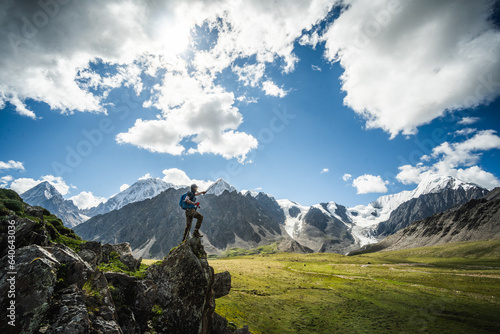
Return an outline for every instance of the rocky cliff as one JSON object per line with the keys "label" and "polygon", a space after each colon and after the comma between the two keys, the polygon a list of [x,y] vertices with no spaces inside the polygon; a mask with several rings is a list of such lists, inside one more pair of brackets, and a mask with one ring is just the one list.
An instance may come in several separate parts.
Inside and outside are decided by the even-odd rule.
{"label": "rocky cliff", "polygon": [[0,307],[8,312],[8,320],[0,323],[1,333],[187,333],[249,333],[247,329],[228,329],[226,320],[215,313],[215,299],[230,293],[230,274],[226,272],[214,275],[213,269],[208,264],[203,246],[198,238],[193,238],[175,248],[162,260],[147,268],[132,256],[130,245],[126,243],[115,245],[83,241],[44,208],[27,206],[14,192],[0,189],[0,265],[5,269],[0,276]]}

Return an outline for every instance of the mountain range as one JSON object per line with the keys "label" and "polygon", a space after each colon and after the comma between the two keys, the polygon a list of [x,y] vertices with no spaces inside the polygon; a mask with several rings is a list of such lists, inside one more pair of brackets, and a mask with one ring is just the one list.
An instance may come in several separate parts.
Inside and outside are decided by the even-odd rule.
{"label": "mountain range", "polygon": [[360,250],[352,253],[352,255],[379,251],[385,251],[398,250],[410,248],[432,246],[444,243],[466,241],[476,241],[500,238],[500,188],[494,188],[487,196],[477,199],[473,199],[462,205],[453,207],[443,212],[440,212],[421,220],[415,221],[410,225],[398,231],[384,239],[379,243],[367,245]]}
{"label": "mountain range", "polygon": [[[487,189],[449,177],[427,177],[413,190],[382,196],[372,203],[348,208],[332,201],[311,206],[303,206],[287,199],[277,200],[267,193],[250,191],[239,192],[225,180],[219,179],[207,189],[207,194],[198,198],[202,205],[201,212],[205,217],[201,230],[206,236],[202,242],[209,253],[219,253],[228,247],[252,248],[276,242],[289,243],[291,239],[306,248],[318,252],[328,252],[347,253],[368,244],[373,244],[407,226],[413,221],[423,219],[453,207],[484,196],[488,193]],[[60,216],[66,224],[73,227],[77,225],[72,217],[80,217],[80,223],[88,216],[93,217],[75,228],[76,232],[86,239],[113,243],[130,242],[135,254],[146,257],[161,257],[179,242],[185,226],[184,212],[178,207],[178,198],[189,189],[179,188],[160,179],[151,178],[140,180],[96,207],[81,211],[69,203],[56,210],[56,204],[65,204],[64,200],[53,186],[46,194],[40,185],[21,195],[30,204],[48,207],[47,200],[58,199],[52,206],[51,210]]]}

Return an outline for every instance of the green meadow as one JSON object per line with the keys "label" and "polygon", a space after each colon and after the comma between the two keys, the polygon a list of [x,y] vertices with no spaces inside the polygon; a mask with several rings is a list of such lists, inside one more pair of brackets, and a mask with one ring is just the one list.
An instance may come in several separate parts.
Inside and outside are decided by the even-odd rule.
{"label": "green meadow", "polygon": [[232,288],[230,294],[216,300],[216,311],[239,327],[247,325],[252,333],[472,333],[500,333],[500,240],[480,242],[468,242],[390,252],[385,252],[348,256],[326,253],[302,254],[282,253],[235,256],[208,260],[216,272],[229,271],[232,276]]}

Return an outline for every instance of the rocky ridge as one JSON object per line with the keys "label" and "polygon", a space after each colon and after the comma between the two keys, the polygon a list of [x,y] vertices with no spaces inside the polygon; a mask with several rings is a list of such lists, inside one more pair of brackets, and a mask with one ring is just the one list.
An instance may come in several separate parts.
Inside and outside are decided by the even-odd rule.
{"label": "rocky ridge", "polygon": [[[229,329],[227,320],[215,313],[215,299],[230,293],[231,283],[229,272],[215,274],[207,261],[207,255],[199,239],[193,238],[175,248],[162,260],[145,269],[132,255],[130,245],[126,243],[114,245],[97,242],[84,242],[45,209],[26,205],[13,191],[1,189],[0,195],[0,265],[6,269],[11,263],[13,270],[0,274],[0,307],[6,311],[14,299],[16,309],[11,313],[13,326],[2,320],[0,330],[6,333],[179,333],[185,334],[200,333],[249,333],[247,329]],[[15,235],[15,255],[8,253],[9,235]],[[6,298],[9,294],[14,292],[16,296]]]}

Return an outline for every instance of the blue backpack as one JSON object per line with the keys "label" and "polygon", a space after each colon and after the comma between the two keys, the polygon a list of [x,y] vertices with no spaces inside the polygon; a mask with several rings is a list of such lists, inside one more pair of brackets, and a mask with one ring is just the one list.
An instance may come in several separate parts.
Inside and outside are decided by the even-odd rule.
{"label": "blue backpack", "polygon": [[191,204],[187,204],[189,203],[185,202],[185,199],[187,195],[187,193],[186,193],[182,195],[179,202],[180,207],[184,210],[186,210],[190,208],[194,208],[195,207]]}

